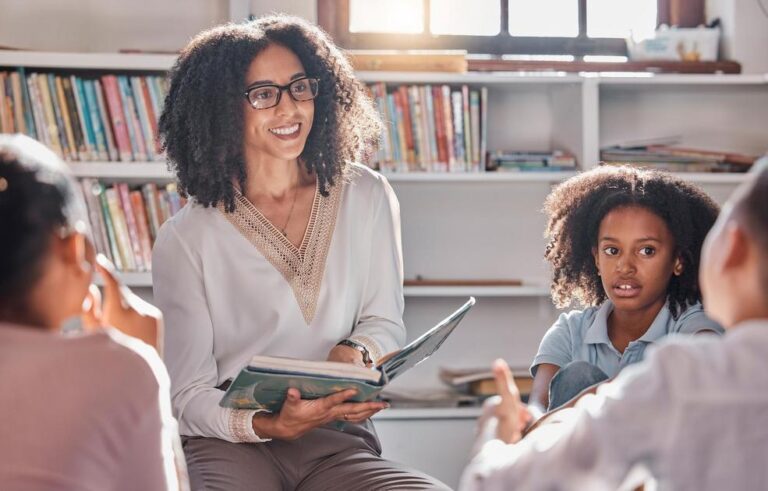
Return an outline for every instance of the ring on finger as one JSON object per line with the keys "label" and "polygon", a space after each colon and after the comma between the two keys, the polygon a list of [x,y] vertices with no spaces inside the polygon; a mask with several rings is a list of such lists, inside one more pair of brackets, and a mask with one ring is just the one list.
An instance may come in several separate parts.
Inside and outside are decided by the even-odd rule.
{"label": "ring on finger", "polygon": [[347,421],[349,420],[349,415],[345,413],[344,415],[343,413],[343,419]]}

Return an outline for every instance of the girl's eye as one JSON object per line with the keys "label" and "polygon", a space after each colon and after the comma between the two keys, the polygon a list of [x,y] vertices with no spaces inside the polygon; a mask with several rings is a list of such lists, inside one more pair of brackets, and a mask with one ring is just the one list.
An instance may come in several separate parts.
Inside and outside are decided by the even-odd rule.
{"label": "girl's eye", "polygon": [[611,256],[617,255],[619,251],[617,247],[610,246],[604,248],[603,251],[606,255]]}
{"label": "girl's eye", "polygon": [[640,254],[644,256],[652,256],[655,254],[655,250],[653,247],[647,246],[640,249]]}

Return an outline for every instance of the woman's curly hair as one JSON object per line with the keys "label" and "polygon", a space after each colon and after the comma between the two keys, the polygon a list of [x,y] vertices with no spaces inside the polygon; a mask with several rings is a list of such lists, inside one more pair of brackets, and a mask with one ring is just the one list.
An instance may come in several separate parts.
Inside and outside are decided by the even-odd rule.
{"label": "woman's curly hair", "polygon": [[228,24],[205,31],[195,37],[183,51],[169,74],[170,86],[159,123],[160,140],[171,169],[177,173],[181,195],[192,196],[203,206],[215,206],[221,201],[229,212],[234,209],[234,181],[245,191],[246,171],[243,153],[244,121],[243,104],[247,72],[253,59],[269,45],[276,44],[286,47],[296,54],[308,75],[319,79],[319,93],[315,100],[314,121],[300,159],[309,171],[316,174],[321,194],[328,196],[328,187],[334,185],[345,173],[348,163],[367,158],[379,139],[382,123],[365,87],[355,78],[350,63],[321,29],[300,18],[283,15],[275,15],[240,24]]}
{"label": "woman's curly hair", "polygon": [[667,297],[674,318],[689,305],[701,300],[698,278],[701,248],[705,237],[717,218],[719,206],[698,187],[667,173],[630,167],[599,167],[569,179],[555,188],[545,200],[544,211],[548,217],[545,235],[548,240],[545,255],[553,270],[551,289],[555,305],[562,308],[576,301],[586,306],[599,305],[607,299],[594,259],[593,250],[597,245],[597,238],[601,221],[611,210],[626,206],[643,207],[664,220],[675,240],[676,254],[683,263],[682,275],[672,277],[667,288]]}

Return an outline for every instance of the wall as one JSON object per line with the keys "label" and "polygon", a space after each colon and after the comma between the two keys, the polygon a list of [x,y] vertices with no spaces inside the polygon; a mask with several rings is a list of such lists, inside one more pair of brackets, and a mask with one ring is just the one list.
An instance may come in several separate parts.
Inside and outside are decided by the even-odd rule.
{"label": "wall", "polygon": [[[768,0],[706,0],[707,19],[721,18],[722,28],[721,57],[741,62],[743,73],[768,73],[768,13]],[[764,7],[765,12],[760,7],[760,1]]]}

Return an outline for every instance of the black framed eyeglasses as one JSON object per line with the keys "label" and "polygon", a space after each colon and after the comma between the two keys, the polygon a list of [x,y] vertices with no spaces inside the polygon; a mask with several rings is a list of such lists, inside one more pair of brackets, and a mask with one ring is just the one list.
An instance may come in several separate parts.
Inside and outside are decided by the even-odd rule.
{"label": "black framed eyeglasses", "polygon": [[287,85],[267,84],[255,85],[246,89],[245,96],[253,108],[258,109],[267,109],[275,106],[279,104],[283,91],[287,90],[294,101],[300,102],[312,100],[318,95],[319,89],[319,79],[310,77],[303,77],[292,81]]}

